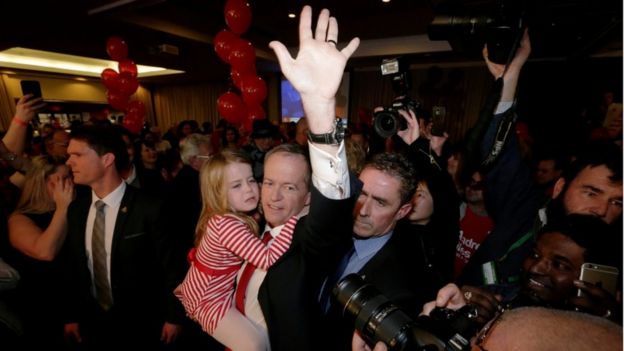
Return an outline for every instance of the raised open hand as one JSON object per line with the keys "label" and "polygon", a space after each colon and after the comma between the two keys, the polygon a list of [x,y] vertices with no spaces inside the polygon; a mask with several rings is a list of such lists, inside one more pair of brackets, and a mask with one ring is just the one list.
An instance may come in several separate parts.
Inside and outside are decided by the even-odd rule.
{"label": "raised open hand", "polygon": [[336,49],[338,37],[338,25],[336,20],[326,8],[320,12],[314,34],[311,27],[312,11],[309,6],[305,6],[300,14],[299,35],[299,51],[296,58],[292,57],[284,45],[276,40],[268,44],[274,51],[277,57],[284,75],[301,95],[305,111],[310,123],[310,129],[314,132],[326,132],[333,127],[333,123],[335,116],[335,95],[339,86],[347,60],[359,46],[359,38],[352,39],[348,45],[341,50]]}

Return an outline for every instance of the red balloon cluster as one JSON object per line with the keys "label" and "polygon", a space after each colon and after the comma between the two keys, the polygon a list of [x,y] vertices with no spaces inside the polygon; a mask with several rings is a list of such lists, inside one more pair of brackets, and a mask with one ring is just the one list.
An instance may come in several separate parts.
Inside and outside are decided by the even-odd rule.
{"label": "red balloon cluster", "polygon": [[227,121],[232,124],[241,124],[250,132],[253,120],[267,118],[262,105],[267,96],[267,86],[263,79],[256,75],[256,63],[255,49],[251,43],[239,36],[247,31],[251,23],[252,16],[250,7],[246,0],[227,0],[224,9],[225,21],[229,29],[223,29],[214,37],[214,47],[219,58],[231,66],[230,78],[234,86],[240,91],[241,96],[231,91],[222,94],[217,101],[218,112]]}
{"label": "red balloon cluster", "polygon": [[137,65],[128,58],[128,49],[127,45],[123,39],[118,37],[109,37],[106,43],[106,50],[110,58],[118,62],[118,72],[110,68],[104,69],[101,74],[101,78],[103,83],[108,90],[106,94],[108,103],[116,110],[125,111],[125,115],[122,123],[124,127],[133,133],[138,134],[143,126],[145,113],[145,105],[140,101],[136,100],[130,101],[130,96],[136,92],[139,86]]}

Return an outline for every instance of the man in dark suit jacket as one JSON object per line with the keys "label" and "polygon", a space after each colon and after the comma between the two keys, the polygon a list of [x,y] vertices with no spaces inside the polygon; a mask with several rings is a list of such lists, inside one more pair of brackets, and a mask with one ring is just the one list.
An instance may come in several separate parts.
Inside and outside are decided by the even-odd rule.
{"label": "man in dark suit jacket", "polygon": [[[247,285],[239,283],[236,295],[245,295],[244,313],[258,328],[260,332],[265,332],[267,327],[272,350],[322,350],[325,342],[320,322],[322,318],[318,297],[324,279],[349,247],[350,237],[352,202],[348,199],[353,189],[349,182],[348,170],[344,148],[335,117],[335,95],[347,60],[358,45],[357,38],[340,51],[336,49],[337,29],[335,19],[330,19],[327,9],[319,15],[316,39],[311,33],[311,9],[305,6],[301,14],[300,39],[300,50],[296,59],[292,59],[285,46],[276,42],[271,43],[285,75],[301,95],[311,135],[310,154],[313,172],[310,177],[310,166],[298,145],[283,144],[269,151],[265,157],[261,200],[268,231],[264,235],[279,236],[285,223],[293,216],[299,217],[289,250],[265,272],[255,269]],[[244,266],[239,276],[244,277],[247,270]]]}
{"label": "man in dark suit jacket", "polygon": [[[412,200],[418,181],[417,174],[412,164],[404,156],[394,153],[383,153],[374,156],[364,167],[359,177],[363,185],[353,213],[355,219],[353,229],[352,251],[343,258],[344,264],[338,265],[338,271],[334,273],[342,278],[351,273],[357,273],[368,283],[372,284],[389,300],[414,318],[418,315],[424,303],[435,298],[437,291],[441,286],[435,273],[427,267],[417,234],[402,230],[395,230],[396,223],[412,211]],[[343,317],[342,307],[334,300],[324,308],[328,309],[326,322],[329,335],[328,339],[334,340],[330,349],[342,350],[350,348],[354,327],[352,319]]]}
{"label": "man in dark suit jacket", "polygon": [[[68,232],[64,250],[67,300],[65,334],[69,339],[79,343],[86,349],[109,349],[113,347],[132,346],[148,349],[158,349],[174,341],[180,331],[179,323],[184,319],[184,313],[181,305],[172,292],[184,275],[184,257],[177,257],[169,236],[164,230],[161,202],[126,184],[119,174],[118,169],[122,169],[127,161],[125,146],[119,134],[109,126],[86,126],[73,132],[68,150],[70,157],[67,163],[72,170],[75,183],[90,186],[92,194],[75,200],[68,211]],[[105,203],[103,210],[95,209]],[[103,247],[95,247],[98,241]]]}

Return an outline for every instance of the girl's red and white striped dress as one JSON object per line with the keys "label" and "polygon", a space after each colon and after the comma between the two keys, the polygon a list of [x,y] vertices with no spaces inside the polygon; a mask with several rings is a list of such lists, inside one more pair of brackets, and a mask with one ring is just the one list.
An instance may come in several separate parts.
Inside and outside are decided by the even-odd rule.
{"label": "girl's red and white striped dress", "polygon": [[206,230],[199,245],[194,253],[188,254],[192,264],[184,280],[175,290],[175,294],[181,301],[189,317],[198,322],[207,333],[212,334],[218,324],[228,309],[234,308],[232,303],[237,273],[244,260],[250,262],[259,268],[266,270],[287,250],[290,245],[297,217],[293,217],[286,223],[278,236],[267,246],[237,217],[233,215],[216,215],[209,220]]}

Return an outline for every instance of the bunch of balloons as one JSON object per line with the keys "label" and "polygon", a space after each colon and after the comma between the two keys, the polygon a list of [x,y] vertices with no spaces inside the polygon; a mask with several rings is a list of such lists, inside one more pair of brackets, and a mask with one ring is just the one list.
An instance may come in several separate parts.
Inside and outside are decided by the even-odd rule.
{"label": "bunch of balloons", "polygon": [[222,60],[231,66],[230,78],[234,86],[240,91],[241,95],[231,91],[222,94],[217,101],[218,112],[227,121],[232,124],[242,124],[249,131],[254,120],[267,118],[261,103],[267,98],[267,86],[263,79],[257,76],[255,63],[256,59],[254,46],[249,42],[239,36],[247,31],[251,23],[252,16],[250,7],[246,0],[227,0],[224,9],[225,21],[229,29],[223,29],[214,37],[214,47],[217,54]]}
{"label": "bunch of balloons", "polygon": [[125,115],[122,123],[124,127],[133,133],[138,134],[144,125],[145,107],[141,101],[135,100],[130,101],[130,96],[136,92],[139,86],[137,78],[138,73],[137,66],[133,61],[128,58],[128,46],[122,38],[116,37],[111,37],[107,39],[106,50],[110,58],[118,62],[118,72],[113,69],[109,68],[104,69],[101,74],[101,78],[103,83],[108,90],[106,94],[108,103],[116,110],[125,111]]}

